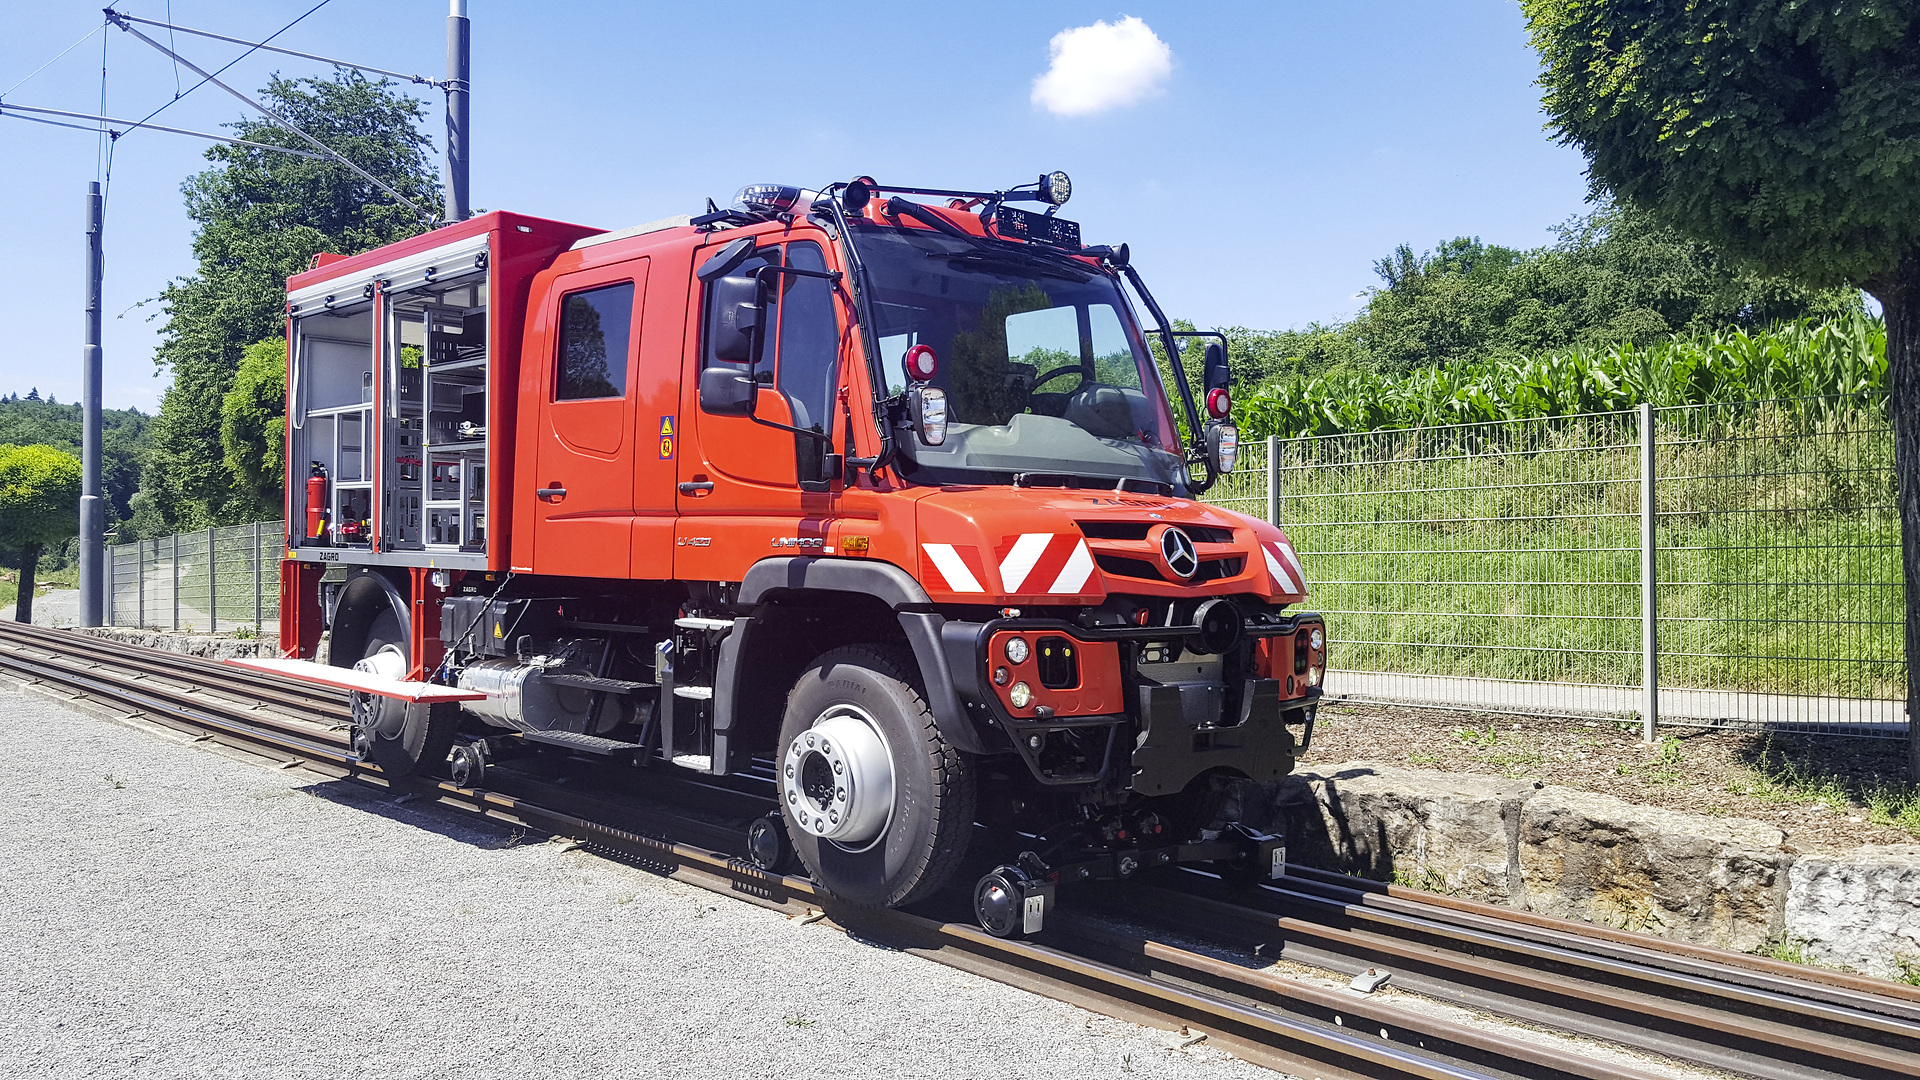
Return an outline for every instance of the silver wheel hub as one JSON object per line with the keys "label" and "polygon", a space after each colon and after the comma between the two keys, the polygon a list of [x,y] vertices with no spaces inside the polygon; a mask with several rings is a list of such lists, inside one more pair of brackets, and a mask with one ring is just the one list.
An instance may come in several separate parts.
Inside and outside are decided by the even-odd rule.
{"label": "silver wheel hub", "polygon": [[892,813],[895,785],[890,754],[870,716],[856,707],[841,704],[827,711],[788,745],[781,766],[781,799],[791,820],[804,832],[851,848],[868,844],[883,833]]}
{"label": "silver wheel hub", "polygon": [[[397,738],[402,734],[407,716],[407,702],[354,690],[350,700],[354,724],[385,738]],[[391,643],[354,664],[353,670],[396,680],[405,680],[410,665],[406,654],[396,645]]]}

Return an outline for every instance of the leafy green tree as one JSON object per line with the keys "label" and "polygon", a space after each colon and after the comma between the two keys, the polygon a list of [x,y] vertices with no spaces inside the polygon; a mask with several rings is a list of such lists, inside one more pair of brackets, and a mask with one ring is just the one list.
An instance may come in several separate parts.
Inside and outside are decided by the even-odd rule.
{"label": "leafy green tree", "polygon": [[284,443],[287,355],[287,343],[283,336],[257,342],[245,349],[232,386],[223,398],[220,434],[226,468],[232,476],[233,500],[230,505],[239,513],[259,521],[281,514],[284,503]]}
{"label": "leafy green tree", "polygon": [[[109,528],[128,517],[151,440],[152,417],[137,410],[102,409],[102,474]],[[10,395],[0,399],[0,443],[49,445],[77,455],[81,452],[81,407],[78,403],[60,404]]]}
{"label": "leafy green tree", "polygon": [[[174,374],[155,426],[153,455],[142,477],[142,499],[135,516],[141,531],[168,531],[250,519],[261,511],[259,488],[229,472],[223,435],[224,405],[247,347],[284,329],[285,282],[321,252],[353,254],[419,233],[426,225],[416,214],[337,162],[219,144],[205,154],[215,165],[182,185],[188,214],[198,227],[193,246],[198,271],[169,284],[161,295],[168,321],[155,360]],[[437,175],[428,155],[424,105],[383,82],[344,72],[329,80],[273,78],[262,94],[272,108],[430,213],[438,205]],[[244,120],[232,126],[238,138],[292,148],[308,148],[298,136],[268,120]]]}
{"label": "leafy green tree", "polygon": [[1920,0],[1745,0],[1521,0],[1533,42],[1542,57],[1544,104],[1561,139],[1586,154],[1592,185],[1756,268],[1813,282],[1859,286],[1878,298],[1884,309],[1907,601],[1906,635],[1913,769],[1920,776],[1920,358],[1915,355],[1920,333]]}
{"label": "leafy green tree", "polygon": [[37,565],[44,547],[61,544],[78,533],[78,507],[81,484],[81,468],[79,458],[50,446],[0,444],[0,550],[11,554],[20,572],[15,621],[31,623]]}

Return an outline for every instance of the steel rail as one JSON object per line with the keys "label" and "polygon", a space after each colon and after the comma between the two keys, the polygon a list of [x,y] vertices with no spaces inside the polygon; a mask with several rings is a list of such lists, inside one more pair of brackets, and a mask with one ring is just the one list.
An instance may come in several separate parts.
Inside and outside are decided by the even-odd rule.
{"label": "steel rail", "polygon": [[1848,1005],[1830,1000],[1838,989],[1824,979],[1814,988],[1751,985],[1771,972],[1721,972],[1722,979],[1660,963],[1683,955],[1645,949],[1631,961],[1619,958],[1620,942],[1588,937],[1585,924],[1572,924],[1553,945],[1528,940],[1502,919],[1493,930],[1455,925],[1315,892],[1315,883],[1291,877],[1253,901],[1260,907],[1221,898],[1213,887],[1173,888],[1142,886],[1103,901],[1138,916],[1142,909],[1210,928],[1243,947],[1248,936],[1272,946],[1267,954],[1347,973],[1374,967],[1390,970],[1397,985],[1452,1003],[1556,1027],[1710,1067],[1779,1080],[1819,1077],[1878,1078],[1920,1076],[1920,1025],[1901,1019],[1907,1003],[1891,996],[1867,1010],[1861,990],[1848,987]]}
{"label": "steel rail", "polygon": [[[0,624],[0,669],[77,697],[133,710],[132,715],[332,778],[348,778],[430,797],[439,803],[519,826],[578,839],[594,850],[752,902],[794,913],[818,905],[839,924],[949,965],[1125,1019],[1164,1026],[1171,1023],[1203,1025],[1210,1040],[1240,1057],[1275,1068],[1314,1076],[1436,1080],[1494,1080],[1516,1077],[1633,1075],[1587,1062],[1569,1070],[1567,1057],[1547,1058],[1534,1047],[1456,1025],[1380,1015],[1382,1031],[1414,1032],[1399,1043],[1294,1011],[1292,986],[1260,988],[1258,973],[1248,973],[1240,986],[1264,990],[1265,1001],[1241,993],[1240,1000],[1198,988],[1197,981],[1225,975],[1222,962],[1142,940],[1139,949],[1160,967],[1147,974],[1041,943],[996,939],[973,926],[901,912],[846,909],[803,878],[770,874],[726,853],[620,828],[502,792],[458,788],[449,782],[390,780],[351,756],[344,738],[292,721],[262,723],[261,713],[211,693],[155,687],[149,678],[121,676],[89,660],[42,656],[45,633]],[[135,646],[114,650],[131,670],[137,660],[192,669],[191,658],[165,652],[138,659]],[[1493,1066],[1469,1064],[1440,1055],[1433,1044],[1454,1048]],[[1377,1016],[1353,1002],[1343,1015]],[[1165,978],[1169,968],[1186,978]]]}

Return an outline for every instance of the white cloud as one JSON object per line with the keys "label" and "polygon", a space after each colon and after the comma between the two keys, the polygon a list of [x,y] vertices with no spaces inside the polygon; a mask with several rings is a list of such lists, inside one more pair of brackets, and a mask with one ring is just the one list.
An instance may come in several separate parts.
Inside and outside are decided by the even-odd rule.
{"label": "white cloud", "polygon": [[1086,116],[1133,103],[1158,90],[1172,72],[1172,52],[1139,17],[1126,16],[1112,24],[1100,20],[1091,25],[1065,30],[1052,37],[1049,47],[1051,60],[1050,69],[1034,81],[1031,100],[1056,115],[1069,117]]}

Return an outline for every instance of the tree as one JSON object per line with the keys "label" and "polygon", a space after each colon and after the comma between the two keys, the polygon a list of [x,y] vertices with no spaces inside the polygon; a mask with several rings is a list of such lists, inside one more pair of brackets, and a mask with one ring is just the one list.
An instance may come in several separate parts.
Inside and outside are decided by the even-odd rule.
{"label": "tree", "polygon": [[[411,210],[338,163],[244,147],[217,145],[205,153],[215,166],[188,179],[182,188],[189,217],[198,225],[193,247],[198,272],[170,283],[160,294],[168,320],[155,359],[174,375],[155,425],[155,450],[142,479],[141,528],[173,530],[247,520],[261,511],[257,488],[236,490],[222,438],[225,402],[247,347],[284,330],[285,282],[321,252],[357,253],[422,232],[426,224]],[[342,73],[329,80],[272,78],[262,96],[280,114],[428,211],[438,206],[437,175],[427,153],[423,103],[356,74]],[[238,138],[293,148],[310,148],[298,136],[268,120],[246,120],[232,125]]]}
{"label": "tree", "polygon": [[1911,768],[1920,777],[1920,457],[1920,206],[1920,0],[1749,0],[1739,3],[1681,0],[1521,0],[1533,42],[1542,57],[1544,101],[1554,131],[1586,155],[1592,185],[1760,270],[1795,275],[1815,284],[1860,286],[1884,307],[1905,588]]}
{"label": "tree", "polygon": [[23,623],[31,622],[35,585],[35,569],[45,546],[62,544],[78,533],[78,507],[81,485],[81,462],[72,455],[49,446],[0,444],[0,549],[13,554],[20,572],[15,619]]}
{"label": "tree", "polygon": [[[151,442],[150,431],[153,418],[134,409],[102,409],[102,469],[108,527],[123,522],[131,512],[130,502],[135,494]],[[81,450],[82,409],[78,403],[58,404],[48,401],[30,401],[13,394],[0,398],[0,444],[44,444],[78,455]]]}
{"label": "tree", "polygon": [[281,513],[284,502],[284,439],[287,360],[287,342],[282,336],[257,342],[245,350],[232,386],[222,401],[221,434],[225,465],[233,478],[234,506],[257,521]]}

